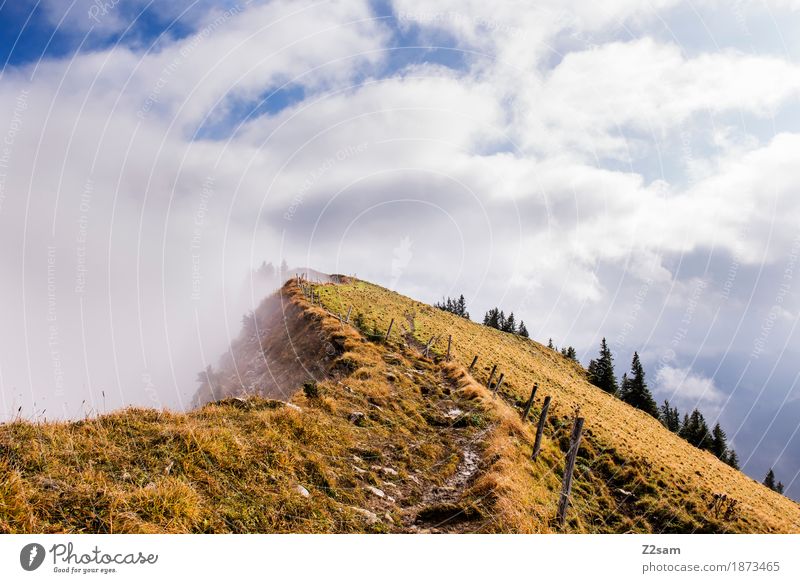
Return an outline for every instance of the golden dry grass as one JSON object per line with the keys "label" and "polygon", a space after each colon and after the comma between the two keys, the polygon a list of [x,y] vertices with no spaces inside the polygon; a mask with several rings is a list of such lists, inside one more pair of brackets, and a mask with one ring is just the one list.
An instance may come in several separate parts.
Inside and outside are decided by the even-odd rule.
{"label": "golden dry grass", "polygon": [[[19,422],[0,425],[0,532],[418,532],[557,532],[554,520],[574,406],[579,405],[586,420],[567,527],[568,532],[799,532],[799,505],[771,491],[666,431],[658,422],[586,383],[581,367],[537,343],[483,327],[373,285],[353,280],[337,285],[316,285],[324,308],[310,305],[293,282],[282,289],[286,329],[292,331],[292,351],[273,350],[272,359],[320,359],[306,370],[326,371],[310,391],[294,393],[290,406],[254,395],[214,402],[187,414],[131,409],[68,424]],[[535,420],[544,394],[555,400],[546,424],[544,446],[537,462],[530,461],[534,427],[520,420],[519,411],[534,381],[540,383],[539,396],[531,416]],[[713,495],[723,493],[739,501],[739,513],[727,519],[709,509]],[[361,314],[366,335],[330,316],[352,305]],[[483,386],[494,363],[506,376],[498,398]],[[468,451],[480,457],[474,473],[460,482]],[[433,358],[423,358],[418,350],[435,335]],[[453,361],[441,361],[449,334],[453,336]],[[385,331],[393,317],[396,325],[388,342],[372,331]],[[465,371],[475,354],[480,357],[473,376]],[[460,410],[457,419],[447,416],[452,409]],[[439,523],[444,512],[454,520]]]}
{"label": "golden dry grass", "polygon": [[[538,403],[546,395],[553,395],[552,418],[548,426],[549,441],[565,449],[573,410],[577,405],[586,420],[584,440],[579,453],[574,494],[574,511],[570,514],[569,531],[584,532],[800,532],[800,505],[772,491],[666,430],[657,420],[625,404],[586,382],[584,369],[537,342],[482,326],[366,282],[354,280],[344,284],[315,286],[324,306],[334,313],[345,313],[350,305],[354,314],[361,312],[368,327],[386,330],[391,319],[396,321],[392,341],[398,342],[402,333],[411,333],[418,342],[425,343],[435,336],[434,349],[440,356],[446,350],[448,334],[453,336],[452,352],[455,362],[466,368],[476,354],[480,357],[473,373],[480,382],[485,382],[494,363],[505,374],[502,395],[511,406],[522,406],[534,382],[539,384]],[[543,531],[549,529],[557,498],[552,485],[559,482],[563,460],[549,451],[539,466],[551,464],[549,471],[531,470],[528,462],[511,449],[514,437],[489,444],[494,451],[505,451],[509,465],[492,477],[498,494],[498,512],[504,517],[512,517],[522,507],[524,515],[509,520],[501,530]],[[729,520],[709,510],[714,494],[725,494],[738,500],[739,511]],[[529,484],[532,471],[539,485]]]}
{"label": "golden dry grass", "polygon": [[[523,431],[520,424],[502,419],[498,411],[511,409],[488,399],[484,388],[476,386],[456,367],[442,368],[410,349],[371,343],[351,327],[345,327],[321,309],[310,306],[292,284],[285,287],[280,300],[294,307],[285,311],[298,335],[293,339],[296,350],[303,350],[305,334],[315,348],[322,338],[336,349],[324,355],[331,374],[314,385],[317,391],[295,393],[291,406],[256,396],[228,399],[182,414],[133,408],[77,422],[37,423],[22,421],[0,425],[0,532],[182,533],[192,532],[412,532],[418,529],[415,516],[438,503],[429,493],[447,486],[461,463],[462,444],[476,442],[484,459],[506,447],[501,431]],[[502,485],[495,488],[486,482],[505,457],[501,455],[487,465],[486,477],[470,493],[461,492],[447,504],[464,519],[452,529],[485,532],[510,529],[508,519],[499,520],[493,509]],[[458,429],[442,414],[451,406],[465,411]],[[382,499],[369,490],[379,488],[386,494]]]}

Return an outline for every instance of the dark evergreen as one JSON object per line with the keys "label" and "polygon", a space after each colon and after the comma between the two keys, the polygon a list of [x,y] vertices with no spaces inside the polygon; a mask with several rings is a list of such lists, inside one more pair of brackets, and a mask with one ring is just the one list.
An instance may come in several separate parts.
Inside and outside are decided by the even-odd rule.
{"label": "dark evergreen", "polygon": [[690,415],[684,417],[684,421],[678,434],[696,447],[703,449],[710,449],[711,445],[711,438],[708,427],[703,415],[698,409],[694,409]]}
{"label": "dark evergreen", "polygon": [[727,437],[725,433],[722,429],[719,423],[716,423],[711,434],[710,451],[720,459],[724,460],[727,450]]}
{"label": "dark evergreen", "polygon": [[517,332],[517,326],[515,317],[512,311],[504,322],[502,330],[509,333],[516,334]]}
{"label": "dark evergreen", "polygon": [[629,379],[626,374],[622,383],[628,384],[621,389],[621,399],[633,406],[651,415],[656,418],[659,418],[659,410],[649,390],[645,381],[645,374],[637,352],[635,352],[632,360],[631,371],[632,375]]}
{"label": "dark evergreen", "polygon": [[739,462],[738,457],[735,451],[732,448],[724,461],[730,466],[735,469],[739,470]]}
{"label": "dark evergreen", "polygon": [[521,319],[520,324],[518,330],[518,335],[525,338],[529,338],[529,334],[526,327],[524,323]]}
{"label": "dark evergreen", "polygon": [[662,406],[660,407],[659,416],[662,423],[667,429],[675,433],[679,433],[681,426],[680,417],[677,408],[671,406],[668,400],[665,400]]}
{"label": "dark evergreen", "polygon": [[466,303],[463,294],[458,298],[452,298],[448,297],[439,302],[434,303],[434,307],[451,313],[469,320],[469,314],[466,308]]}
{"label": "dark evergreen", "polygon": [[773,470],[774,469],[770,468],[763,482],[763,484],[772,490],[776,489],[775,475]]}
{"label": "dark evergreen", "polygon": [[619,389],[614,371],[613,361],[613,357],[610,350],[607,345],[605,337],[601,340],[600,354],[598,359],[590,361],[588,369],[589,377],[589,381],[603,390],[612,394],[616,394]]}

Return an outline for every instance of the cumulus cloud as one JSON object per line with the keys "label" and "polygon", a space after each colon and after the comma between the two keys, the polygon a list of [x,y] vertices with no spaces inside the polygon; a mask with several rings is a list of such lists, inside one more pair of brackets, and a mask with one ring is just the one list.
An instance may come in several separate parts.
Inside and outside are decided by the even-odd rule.
{"label": "cumulus cloud", "polygon": [[[154,46],[131,41],[3,71],[0,106],[7,116],[0,132],[14,131],[0,193],[0,244],[8,251],[0,264],[0,302],[10,313],[0,334],[0,382],[13,400],[71,415],[102,391],[115,396],[110,405],[159,402],[180,407],[194,391],[193,374],[214,360],[236,333],[242,312],[260,299],[245,277],[252,266],[282,257],[328,271],[353,272],[427,300],[464,292],[474,317],[495,304],[520,313],[536,336],[589,348],[604,334],[615,337],[620,359],[642,342],[667,345],[686,310],[686,282],[705,269],[710,291],[691,301],[702,303],[693,325],[712,325],[714,310],[742,306],[712,293],[725,279],[765,262],[779,270],[794,236],[797,207],[792,178],[800,137],[789,131],[761,138],[727,116],[769,117],[797,97],[798,65],[787,58],[731,50],[689,53],[649,32],[619,37],[620,23],[644,29],[675,3],[510,3],[451,2],[428,4],[404,0],[393,3],[396,20],[375,18],[368,2],[280,2],[198,5],[183,23],[190,33],[166,36]],[[659,388],[715,403],[720,392],[711,381],[682,368],[659,371]],[[399,35],[413,32],[423,41],[464,51],[458,63],[439,62],[428,52],[397,47]],[[692,159],[675,146],[685,126],[701,116],[722,116],[724,123],[694,124]],[[698,339],[686,333],[685,351],[723,350],[729,338]],[[108,15],[107,33],[129,24],[133,2]],[[160,13],[166,22],[183,4]],[[84,23],[66,20],[73,31],[83,31]],[[731,294],[749,295],[734,284]],[[798,313],[787,297],[787,313]],[[687,181],[683,169],[697,169]]]}
{"label": "cumulus cloud", "polygon": [[714,380],[694,372],[689,368],[682,368],[671,366],[663,366],[658,371],[656,377],[656,391],[668,399],[688,404],[694,407],[706,404],[714,404],[720,402],[724,396],[721,390],[715,385]]}

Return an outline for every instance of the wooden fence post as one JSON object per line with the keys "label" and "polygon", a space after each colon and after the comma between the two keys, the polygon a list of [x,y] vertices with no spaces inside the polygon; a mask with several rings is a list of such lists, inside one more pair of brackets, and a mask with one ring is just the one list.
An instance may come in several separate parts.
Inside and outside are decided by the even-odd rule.
{"label": "wooden fence post", "polygon": [[429,355],[429,351],[432,344],[435,338],[434,334],[427,343],[424,350],[424,356],[427,358]]}
{"label": "wooden fence post", "polygon": [[452,335],[448,335],[448,343],[446,356],[446,360],[449,361],[450,359],[451,353]]}
{"label": "wooden fence post", "polygon": [[563,527],[565,523],[566,517],[573,480],[573,473],[574,469],[584,423],[584,418],[577,417],[574,423],[572,433],[570,440],[570,447],[568,452],[558,510],[558,521],[559,527]]}
{"label": "wooden fence post", "polygon": [[491,383],[497,368],[497,365],[495,364],[492,369],[487,383],[487,388],[491,388]]}
{"label": "wooden fence post", "polygon": [[349,324],[350,317],[352,309],[352,305],[350,306],[349,306],[347,314],[345,321],[345,323],[347,323]]}
{"label": "wooden fence post", "polygon": [[385,340],[389,341],[388,340],[393,326],[394,320],[393,318],[392,318],[386,334]]}
{"label": "wooden fence post", "polygon": [[504,373],[501,373],[498,382],[493,391],[495,395],[497,394],[503,382],[504,378]]}
{"label": "wooden fence post", "polygon": [[471,373],[475,364],[477,363],[478,357],[479,356],[475,355],[468,369],[468,372]]}
{"label": "wooden fence post", "polygon": [[532,455],[533,461],[537,458],[541,448],[541,442],[544,426],[551,401],[551,397],[546,395],[544,402],[538,421],[536,437]]}
{"label": "wooden fence post", "polygon": [[534,383],[529,399],[526,404],[524,411],[522,415],[522,420],[524,423],[527,419],[535,397],[538,387],[538,383]]}

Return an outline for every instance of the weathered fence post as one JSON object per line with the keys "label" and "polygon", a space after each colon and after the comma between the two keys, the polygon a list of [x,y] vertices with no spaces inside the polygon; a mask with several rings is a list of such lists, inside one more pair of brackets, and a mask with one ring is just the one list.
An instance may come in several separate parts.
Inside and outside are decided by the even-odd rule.
{"label": "weathered fence post", "polygon": [[349,306],[345,322],[349,324],[350,317],[352,309],[352,305],[350,306]]}
{"label": "weathered fence post", "polygon": [[541,448],[541,442],[544,426],[551,401],[551,397],[546,395],[538,421],[536,437],[533,450],[532,457],[533,461],[537,458]]}
{"label": "weathered fence post", "polygon": [[427,358],[429,355],[429,351],[432,344],[435,338],[434,334],[426,344],[424,351],[424,356]]}
{"label": "weathered fence post", "polygon": [[568,452],[558,510],[558,521],[559,527],[563,527],[565,523],[566,517],[573,480],[573,473],[585,418],[577,417],[574,423],[572,433],[570,440],[570,447]]}
{"label": "weathered fence post", "polygon": [[451,353],[452,335],[448,335],[448,343],[446,356],[446,360],[449,361],[450,359]]}
{"label": "weathered fence post", "polygon": [[487,382],[487,388],[491,388],[491,383],[497,368],[497,365],[495,364],[492,369],[489,378]]}
{"label": "weathered fence post", "polygon": [[503,382],[504,378],[504,373],[501,373],[498,382],[493,391],[495,395],[497,394]]}
{"label": "weathered fence post", "polygon": [[388,341],[393,325],[394,321],[394,319],[392,318],[388,327],[385,339],[386,340]]}
{"label": "weathered fence post", "polygon": [[538,387],[538,383],[534,383],[529,399],[526,404],[524,411],[522,415],[522,420],[524,423],[527,419],[535,397]]}
{"label": "weathered fence post", "polygon": [[478,357],[479,356],[475,355],[468,369],[468,372],[471,373],[475,364],[476,364]]}

